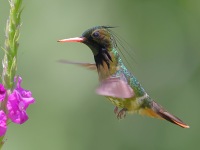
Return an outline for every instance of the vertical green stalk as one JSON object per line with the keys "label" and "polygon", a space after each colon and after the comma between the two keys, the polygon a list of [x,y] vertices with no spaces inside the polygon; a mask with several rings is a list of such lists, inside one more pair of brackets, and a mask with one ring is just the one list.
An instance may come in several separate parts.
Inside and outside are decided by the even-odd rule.
{"label": "vertical green stalk", "polygon": [[21,24],[20,19],[22,10],[21,8],[22,0],[11,0],[10,3],[10,13],[9,18],[7,21],[6,31],[5,36],[6,36],[5,43],[4,51],[5,53],[4,58],[2,63],[3,65],[2,81],[4,85],[7,89],[12,89],[13,87],[14,81],[14,77],[16,73],[17,67],[17,52],[19,44],[18,42],[19,38],[19,29]]}
{"label": "vertical green stalk", "polygon": [[[6,108],[7,100],[8,95],[11,93],[14,87],[14,78],[16,74],[17,66],[17,54],[19,43],[18,44],[19,36],[19,31],[21,23],[20,20],[22,10],[21,6],[22,4],[22,0],[11,0],[9,1],[10,5],[10,12],[9,17],[7,21],[6,29],[5,34],[5,45],[3,49],[5,53],[2,63],[3,67],[2,78],[2,82],[4,86],[7,90],[7,94],[6,98],[1,104],[0,109],[3,110],[5,111],[3,112],[7,112]],[[3,138],[5,137],[1,137],[0,140],[0,149],[2,148],[3,144]]]}

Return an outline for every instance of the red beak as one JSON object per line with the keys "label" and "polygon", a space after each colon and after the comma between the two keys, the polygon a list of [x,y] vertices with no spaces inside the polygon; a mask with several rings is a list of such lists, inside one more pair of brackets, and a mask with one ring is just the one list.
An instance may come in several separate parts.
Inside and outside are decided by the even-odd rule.
{"label": "red beak", "polygon": [[85,40],[85,38],[83,37],[77,37],[73,38],[63,39],[56,41],[59,42],[84,42]]}

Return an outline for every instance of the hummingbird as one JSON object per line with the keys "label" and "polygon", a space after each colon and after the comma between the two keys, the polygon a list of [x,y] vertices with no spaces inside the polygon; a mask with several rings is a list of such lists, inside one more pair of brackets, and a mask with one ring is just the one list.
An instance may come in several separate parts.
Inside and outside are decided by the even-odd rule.
{"label": "hummingbird", "polygon": [[96,90],[97,94],[104,96],[113,103],[115,107],[114,112],[119,120],[126,116],[126,112],[131,113],[136,113],[149,116],[155,118],[164,119],[179,126],[183,128],[189,128],[189,126],[177,117],[170,113],[159,104],[152,99],[145,91],[137,79],[127,68],[124,64],[119,54],[118,49],[117,43],[115,37],[112,32],[111,28],[114,28],[110,26],[96,26],[87,30],[79,37],[58,40],[58,42],[77,42],[82,43],[88,46],[91,50],[93,54],[95,63],[89,63],[73,62],[65,60],[61,60],[61,62],[71,64],[75,64],[97,71],[99,79],[99,85]]}

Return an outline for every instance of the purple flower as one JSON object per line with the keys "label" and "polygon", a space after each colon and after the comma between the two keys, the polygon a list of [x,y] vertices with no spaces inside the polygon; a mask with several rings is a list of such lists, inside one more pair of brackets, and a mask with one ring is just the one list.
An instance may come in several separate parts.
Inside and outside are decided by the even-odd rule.
{"label": "purple flower", "polygon": [[6,95],[6,90],[4,86],[2,85],[4,84],[0,84],[0,102],[3,101]]}
{"label": "purple flower", "polygon": [[5,134],[7,130],[6,122],[7,118],[3,110],[0,110],[0,137],[4,135],[5,135]]}
{"label": "purple flower", "polygon": [[29,104],[31,104],[35,102],[34,97],[33,99],[31,91],[23,89],[21,86],[22,78],[20,77],[16,77],[15,80],[16,84],[16,88],[13,90],[12,94],[9,95],[7,105],[8,112],[8,116],[12,121],[13,122],[18,124],[22,124],[26,121],[28,120],[28,116],[26,112],[27,107],[28,109]]}

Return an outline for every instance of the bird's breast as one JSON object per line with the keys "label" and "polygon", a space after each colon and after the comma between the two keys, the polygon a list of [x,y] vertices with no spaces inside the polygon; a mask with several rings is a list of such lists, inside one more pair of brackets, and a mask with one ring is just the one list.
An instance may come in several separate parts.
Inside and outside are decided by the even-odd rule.
{"label": "bird's breast", "polygon": [[127,98],[123,99],[122,98],[106,97],[106,98],[112,102],[110,103],[112,103],[116,106],[120,108],[126,108],[128,112],[132,113],[136,112],[140,109],[143,104],[144,100],[149,96],[145,93],[143,96],[139,97],[135,97],[135,96],[131,98]]}
{"label": "bird's breast", "polygon": [[111,102],[112,103],[116,106],[120,108],[126,108],[127,110],[127,111],[132,113],[136,111],[140,108],[140,105],[133,96],[133,98],[124,99],[111,97],[107,97]]}

